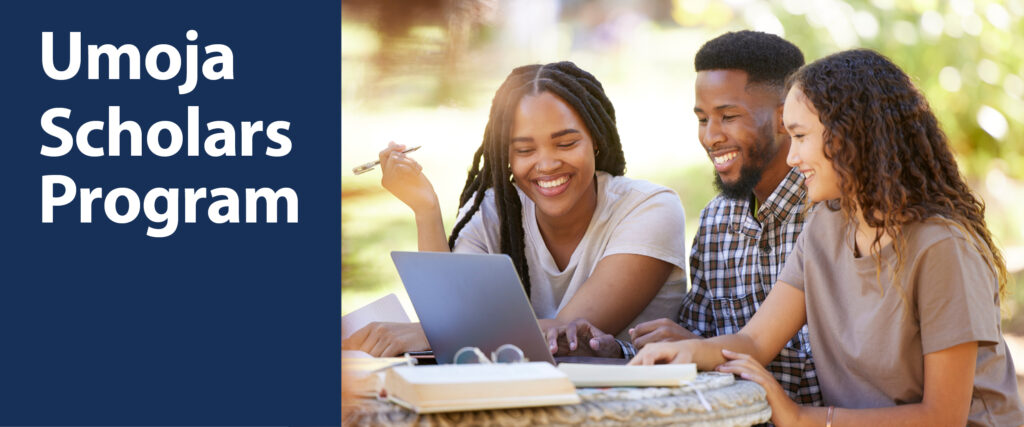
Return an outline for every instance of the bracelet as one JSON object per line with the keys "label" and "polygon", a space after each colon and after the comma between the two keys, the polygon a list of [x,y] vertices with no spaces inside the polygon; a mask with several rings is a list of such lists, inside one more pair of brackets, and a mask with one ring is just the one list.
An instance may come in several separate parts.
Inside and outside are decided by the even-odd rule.
{"label": "bracelet", "polygon": [[627,360],[631,359],[636,355],[636,351],[632,344],[618,339],[614,339],[618,343],[623,354],[623,358]]}
{"label": "bracelet", "polygon": [[825,427],[832,427],[832,423],[833,417],[835,411],[835,407],[833,406],[829,406],[827,411],[826,422]]}

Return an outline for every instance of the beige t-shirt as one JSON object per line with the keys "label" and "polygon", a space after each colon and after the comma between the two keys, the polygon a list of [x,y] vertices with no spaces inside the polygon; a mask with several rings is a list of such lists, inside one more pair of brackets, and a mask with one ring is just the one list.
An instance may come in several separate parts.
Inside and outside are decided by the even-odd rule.
{"label": "beige t-shirt", "polygon": [[[949,222],[936,219],[905,226],[907,244],[904,250],[904,265],[895,284],[891,280],[896,258],[891,244],[881,249],[882,268],[880,276],[876,276],[876,260],[870,255],[854,258],[854,228],[844,220],[842,213],[818,206],[809,219],[778,280],[804,291],[811,346],[825,404],[848,408],[875,408],[922,402],[924,381],[924,355],[976,340],[979,345],[968,425],[1015,426],[1024,424],[1024,410],[1017,392],[1014,366],[1001,335],[998,284],[992,271],[965,235]],[[902,288],[905,300],[894,284]]]}
{"label": "beige t-shirt", "polygon": [[[615,254],[639,254],[662,260],[674,266],[668,279],[648,306],[625,329],[616,332],[619,339],[629,340],[628,329],[641,322],[662,318],[677,318],[686,284],[685,218],[680,199],[671,189],[645,181],[610,175],[600,170],[597,175],[597,205],[590,224],[564,270],[559,270],[543,239],[536,221],[535,204],[519,190],[525,235],[525,249],[531,284],[531,304],[538,318],[554,318],[584,284],[596,266],[604,257]],[[456,241],[454,252],[501,253],[499,233],[500,224],[492,190],[488,190],[479,210],[461,231]],[[470,201],[460,211],[460,219],[468,209]],[[633,284],[621,283],[627,287]]]}

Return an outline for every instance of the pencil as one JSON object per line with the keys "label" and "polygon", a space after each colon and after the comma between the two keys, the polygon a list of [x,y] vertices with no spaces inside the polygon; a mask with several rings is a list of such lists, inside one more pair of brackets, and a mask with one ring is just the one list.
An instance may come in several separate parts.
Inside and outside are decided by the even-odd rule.
{"label": "pencil", "polygon": [[[373,169],[380,164],[379,159],[374,161],[363,164],[352,169],[352,171],[355,175],[359,175],[369,171]],[[422,146],[416,146],[403,151],[403,154],[412,152],[418,150]]]}

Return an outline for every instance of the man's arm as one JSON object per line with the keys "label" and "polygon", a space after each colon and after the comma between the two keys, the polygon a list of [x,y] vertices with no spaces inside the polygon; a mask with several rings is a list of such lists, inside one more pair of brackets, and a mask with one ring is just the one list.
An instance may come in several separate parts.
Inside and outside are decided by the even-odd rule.
{"label": "man's arm", "polygon": [[629,333],[632,340],[632,345],[639,350],[649,343],[658,342],[676,341],[690,339],[701,338],[674,321],[666,318],[662,318],[651,321],[641,323],[630,329]]}

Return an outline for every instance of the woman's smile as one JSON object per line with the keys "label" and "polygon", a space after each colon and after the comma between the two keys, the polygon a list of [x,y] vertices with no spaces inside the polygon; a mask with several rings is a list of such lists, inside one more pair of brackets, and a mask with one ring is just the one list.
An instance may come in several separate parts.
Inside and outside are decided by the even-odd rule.
{"label": "woman's smile", "polygon": [[560,174],[562,175],[544,177],[533,180],[538,189],[538,191],[541,195],[549,197],[557,196],[565,192],[569,187],[571,179],[571,174]]}

